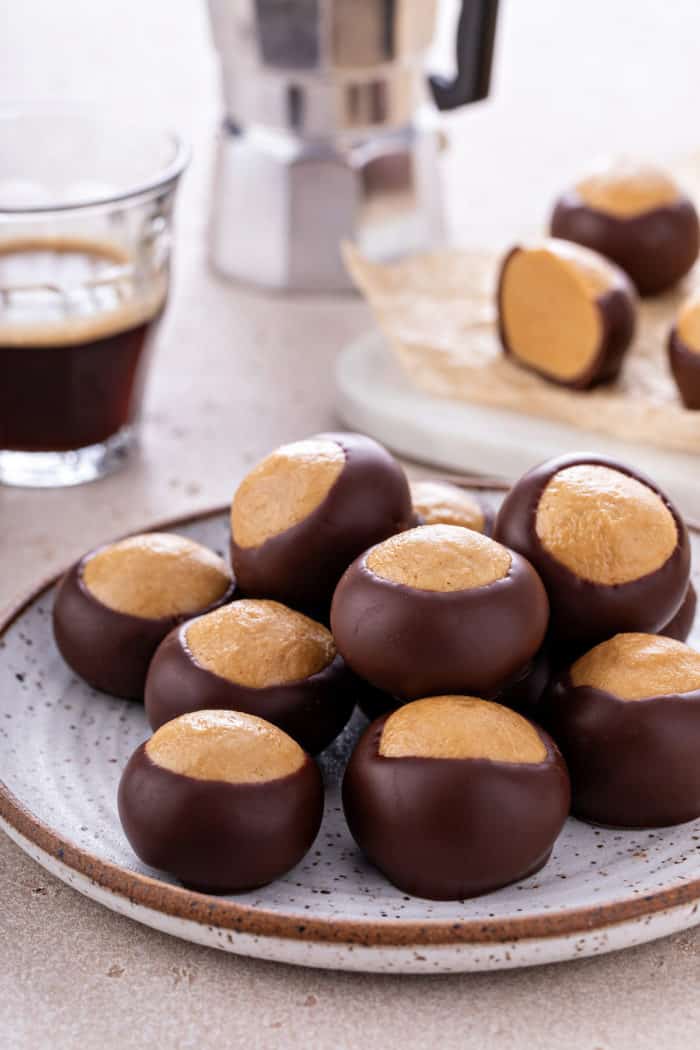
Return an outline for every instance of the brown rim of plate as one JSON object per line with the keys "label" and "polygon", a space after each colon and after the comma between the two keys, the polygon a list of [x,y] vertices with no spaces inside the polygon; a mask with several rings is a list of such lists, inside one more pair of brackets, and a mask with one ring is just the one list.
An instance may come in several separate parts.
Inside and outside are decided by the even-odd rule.
{"label": "brown rim of plate", "polygon": [[[371,947],[443,946],[465,944],[494,944],[529,939],[545,939],[595,931],[638,919],[700,901],[700,877],[669,890],[662,890],[606,905],[570,909],[559,913],[501,919],[403,921],[319,920],[304,914],[284,915],[205,894],[194,892],[104,861],[58,834],[31,813],[0,779],[0,817],[18,833],[62,865],[92,880],[95,884],[134,904],[169,916],[252,936]],[[0,617],[0,637],[30,605],[59,580],[61,572],[42,582]],[[160,522],[141,531],[162,531],[227,513],[228,505]],[[502,481],[465,476],[450,476],[453,483],[467,488],[506,491],[509,486]],[[693,532],[700,532],[698,525],[688,523]]]}

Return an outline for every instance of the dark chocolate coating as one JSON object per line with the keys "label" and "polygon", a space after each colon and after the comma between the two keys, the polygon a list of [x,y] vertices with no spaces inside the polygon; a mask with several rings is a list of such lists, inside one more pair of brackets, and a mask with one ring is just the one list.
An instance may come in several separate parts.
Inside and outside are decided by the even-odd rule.
{"label": "dark chocolate coating", "polygon": [[624,358],[633,338],[636,325],[636,298],[633,287],[623,272],[619,271],[617,283],[594,301],[600,313],[602,333],[599,347],[585,369],[572,379],[562,379],[543,369],[539,369],[523,360],[513,352],[506,334],[501,305],[504,278],[507,266],[512,257],[522,249],[516,246],[506,255],[501,268],[497,292],[499,336],[505,355],[512,358],[518,365],[541,376],[554,384],[577,390],[584,390],[615,379],[619,374]]}
{"label": "dark chocolate coating", "polygon": [[[494,699],[499,703],[512,709],[530,719],[537,721],[541,703],[547,691],[552,671],[552,664],[549,647],[545,644],[515,681],[503,688]],[[367,689],[358,700],[358,705],[365,716],[371,721],[385,714],[390,713],[407,702],[367,685]]]}
{"label": "dark chocolate coating", "polygon": [[311,754],[315,754],[327,747],[343,729],[350,717],[362,688],[339,654],[327,667],[306,679],[258,688],[247,686],[230,681],[199,665],[187,649],[184,635],[185,627],[181,626],[170,633],[159,647],[154,657],[146,680],[145,697],[146,714],[153,731],[179,715],[201,710],[233,710],[258,716],[281,728]]}
{"label": "dark chocolate coating", "polygon": [[581,198],[575,189],[561,195],[555,206],[550,226],[552,236],[572,241],[593,249],[613,261],[627,273],[641,295],[655,295],[669,288],[688,272],[697,258],[700,245],[700,231],[696,209],[688,198],[682,196],[675,202],[658,207],[636,216],[624,218],[592,208]]}
{"label": "dark chocolate coating", "polygon": [[529,562],[515,553],[507,576],[483,587],[444,593],[417,589],[383,579],[366,568],[367,551],[350,566],[338,585],[331,608],[331,623],[336,645],[351,669],[374,686],[403,700],[447,694],[467,694],[491,699],[508,682],[518,677],[539,649],[547,628],[549,607],[544,587]]}
{"label": "dark chocolate coating", "polygon": [[[573,454],[552,459],[532,469],[516,483],[506,497],[496,518],[495,539],[518,551],[531,562],[543,580],[551,605],[551,633],[555,641],[588,648],[620,632],[656,633],[676,614],[686,593],[690,570],[690,548],[686,527],[673,504],[648,477],[608,457],[582,454]],[[640,481],[659,495],[673,516],[677,529],[679,542],[674,552],[658,570],[630,582],[614,585],[599,584],[581,578],[549,554],[542,545],[535,530],[537,508],[544,489],[553,475],[564,469],[579,464],[605,465]]]}
{"label": "dark chocolate coating", "polygon": [[697,604],[697,594],[692,582],[690,582],[684,600],[675,616],[658,633],[662,635],[682,642],[686,641],[692,629],[695,619]]}
{"label": "dark chocolate coating", "polygon": [[686,408],[692,410],[700,410],[700,353],[692,350],[682,341],[675,325],[670,332],[667,349],[670,369],[676,384],[681,400]]}
{"label": "dark chocolate coating", "polygon": [[[479,493],[469,490],[469,494],[478,505],[482,512],[484,517],[484,526],[481,534],[490,537],[493,532],[493,528],[495,520],[495,514],[493,508],[481,497]],[[411,527],[419,527],[426,524],[425,518],[418,511],[413,510]],[[448,484],[459,490],[462,487],[440,479],[440,484]],[[431,521],[429,524],[440,523]]]}
{"label": "dark chocolate coating", "polygon": [[548,687],[552,669],[549,648],[545,645],[537,653],[523,674],[500,692],[496,698],[498,702],[533,720],[538,721],[538,714],[542,700]]}
{"label": "dark chocolate coating", "polygon": [[91,593],[83,581],[82,574],[85,563],[96,551],[87,554],[67,572],[58,586],[53,611],[53,627],[56,643],[66,663],[81,677],[95,688],[122,698],[142,700],[148,667],[159,644],[175,626],[195,616],[212,610],[231,601],[235,593],[235,583],[214,603],[202,609],[193,609],[181,615],[155,619],[150,619],[118,612],[106,606]]}
{"label": "dark chocolate coating", "polygon": [[303,766],[291,775],[267,782],[234,784],[196,779],[163,768],[150,759],[143,744],[135,751],[122,774],[118,794],[119,815],[126,836],[138,857],[149,866],[172,874],[190,888],[211,893],[236,893],[264,886],[295,866],[305,855],[317,835],[323,812],[323,785],[317,765],[307,757]]}
{"label": "dark chocolate coating", "polygon": [[317,436],[334,441],[345,451],[346,463],[324,500],[302,521],[255,547],[244,548],[231,541],[232,562],[239,587],[246,596],[276,599],[293,607],[319,612],[327,609],[340,576],[355,557],[370,546],[408,527],[412,519],[412,507],[408,483],[402,468],[386,449],[368,437],[349,433],[325,433]]}
{"label": "dark chocolate coating", "polygon": [[368,688],[358,701],[358,706],[367,719],[371,722],[377,718],[390,713],[407,702],[383,691],[372,687],[367,683]]}
{"label": "dark chocolate coating", "polygon": [[700,691],[677,695],[639,700],[622,700],[608,692],[585,686],[574,687],[568,671],[563,673],[553,682],[546,704],[546,724],[564,754],[571,776],[573,813],[582,819],[611,826],[630,827],[668,826],[700,817],[700,762],[698,756],[700,737]]}
{"label": "dark chocolate coating", "polygon": [[530,875],[545,864],[569,811],[570,789],[566,765],[553,742],[544,731],[537,729],[547,748],[546,760],[538,764],[500,762],[485,759],[389,758],[379,755],[380,738],[388,714],[370,725],[361,738],[348,764],[342,787],[343,807],[352,836],[370,860],[401,891],[430,899],[458,900],[485,893]]}

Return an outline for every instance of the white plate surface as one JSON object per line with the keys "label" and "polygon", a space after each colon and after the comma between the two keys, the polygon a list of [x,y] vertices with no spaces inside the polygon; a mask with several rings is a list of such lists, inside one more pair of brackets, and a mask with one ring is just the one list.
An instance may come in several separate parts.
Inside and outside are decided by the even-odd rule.
{"label": "white plate surface", "polygon": [[[313,849],[294,871],[262,891],[224,899],[189,893],[137,861],[122,833],[116,810],[116,790],[120,772],[134,748],[149,734],[143,708],[93,691],[74,677],[64,664],[52,640],[50,613],[54,591],[51,587],[31,600],[0,637],[0,758],[2,827],[38,862],[88,896],[136,920],[178,936],[224,950],[317,967],[397,972],[426,972],[495,969],[566,959],[630,946],[700,923],[700,821],[671,829],[628,832],[604,830],[569,820],[546,868],[518,885],[467,902],[439,903],[410,898],[397,891],[363,861],[345,826],[337,787],[344,759],[364,721],[358,714],[342,738],[322,757],[327,786],[325,821]],[[227,544],[227,515],[221,513],[177,526],[177,530],[223,552]]]}

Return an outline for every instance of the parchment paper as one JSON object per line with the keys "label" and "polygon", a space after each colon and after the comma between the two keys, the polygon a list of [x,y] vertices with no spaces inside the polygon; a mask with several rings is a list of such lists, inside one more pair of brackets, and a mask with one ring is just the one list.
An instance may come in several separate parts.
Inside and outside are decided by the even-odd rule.
{"label": "parchment paper", "polygon": [[[667,364],[666,343],[669,329],[684,297],[700,282],[698,267],[677,288],[663,296],[640,301],[637,334],[625,360],[621,376],[613,384],[582,393],[557,387],[504,358],[496,333],[494,292],[502,253],[449,251],[417,256],[389,266],[368,262],[353,245],[344,245],[345,262],[354,281],[369,302],[388,343],[412,384],[432,394],[508,409],[671,450],[691,452],[700,451],[700,413],[684,410]],[[687,161],[683,171],[685,189],[690,191],[689,174],[699,169]]]}

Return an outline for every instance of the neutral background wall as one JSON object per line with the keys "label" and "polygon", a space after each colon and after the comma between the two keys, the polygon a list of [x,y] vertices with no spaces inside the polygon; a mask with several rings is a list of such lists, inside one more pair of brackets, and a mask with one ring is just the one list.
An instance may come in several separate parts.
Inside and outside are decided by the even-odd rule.
{"label": "neutral background wall", "polygon": [[[92,98],[111,110],[132,111],[179,126],[195,145],[195,160],[185,182],[179,208],[176,287],[149,391],[143,451],[124,473],[96,486],[54,493],[0,490],[0,604],[99,540],[166,515],[226,501],[246,466],[274,445],[332,423],[332,362],[340,346],[371,323],[360,301],[274,298],[224,285],[206,271],[204,234],[212,140],[218,117],[217,79],[201,0],[6,0],[0,7],[0,102],[22,99]],[[690,1047],[700,1042],[700,1006],[697,995],[700,931],[616,956],[509,974],[403,979],[317,973],[227,957],[155,934],[107,912],[56,882],[0,836],[0,1045],[19,1048],[194,1047],[454,1047],[607,1050]],[[492,101],[445,121],[452,144],[443,164],[453,238],[464,244],[500,244],[542,222],[553,193],[600,153],[631,152],[659,158],[699,148],[700,6],[693,0],[662,4],[632,0],[511,0],[504,4]]]}

